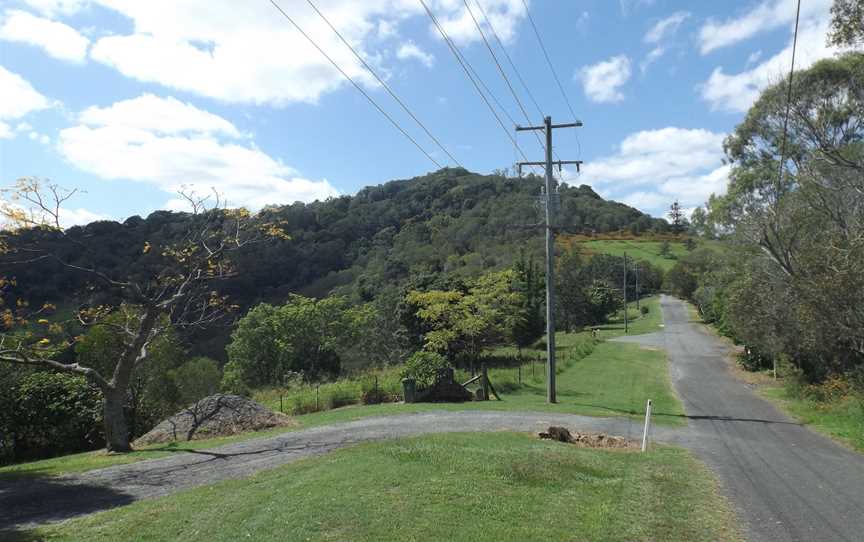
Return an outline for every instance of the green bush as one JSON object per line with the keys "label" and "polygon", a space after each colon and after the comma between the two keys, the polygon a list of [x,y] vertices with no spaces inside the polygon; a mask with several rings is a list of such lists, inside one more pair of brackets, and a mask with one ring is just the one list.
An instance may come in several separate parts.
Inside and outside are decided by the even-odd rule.
{"label": "green bush", "polygon": [[17,461],[42,458],[98,448],[104,445],[101,393],[79,376],[40,371],[23,376],[11,392],[13,396],[9,404],[11,410],[8,425],[4,430],[10,435],[11,453],[7,453],[6,461]]}
{"label": "green bush", "polygon": [[171,374],[178,391],[180,402],[184,405],[191,405],[203,398],[214,394],[218,391],[222,377],[221,372],[216,361],[206,357],[196,357],[183,364]]}
{"label": "green bush", "polygon": [[430,386],[434,384],[439,370],[450,366],[446,359],[439,354],[432,352],[418,351],[408,358],[400,374],[403,379],[408,378],[416,380],[418,386]]}
{"label": "green bush", "polygon": [[645,315],[649,314],[650,310],[648,306],[642,305],[640,309],[640,313],[643,315]]}
{"label": "green bush", "polygon": [[224,371],[220,385],[221,391],[233,394],[247,397],[251,397],[251,389],[246,383],[243,373],[243,369],[237,364],[230,361],[224,366]]}
{"label": "green bush", "polygon": [[745,348],[744,352],[738,355],[738,364],[747,371],[753,372],[773,368],[773,362],[770,357],[764,356],[754,349],[750,348]]}

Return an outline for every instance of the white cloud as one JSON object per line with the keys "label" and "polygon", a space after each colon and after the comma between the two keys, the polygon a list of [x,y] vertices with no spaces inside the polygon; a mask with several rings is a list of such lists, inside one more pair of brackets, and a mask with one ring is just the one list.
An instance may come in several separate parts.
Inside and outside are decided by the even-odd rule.
{"label": "white cloud", "polygon": [[[280,105],[293,102],[315,103],[322,94],[341,88],[346,82],[337,70],[268,2],[244,3],[242,11],[232,0],[136,1],[96,0],[129,18],[135,28],[132,33],[102,37],[91,47],[92,58],[116,69],[128,77],[230,102]],[[405,0],[372,0],[361,2],[338,0],[321,7],[322,12],[370,64],[378,63],[376,55],[366,50],[366,41],[378,37],[376,19],[386,16],[391,21],[398,15],[417,11],[418,7]],[[352,77],[372,89],[377,84],[374,79],[324,22],[309,7],[284,3],[287,13]]]}
{"label": "white cloud", "polygon": [[[128,20],[131,30],[116,32],[94,39],[89,54],[92,59],[115,69],[127,77],[232,103],[268,104],[278,106],[295,102],[316,103],[322,95],[343,88],[348,84],[339,72],[268,2],[246,2],[240,10],[235,0],[24,0],[33,9],[50,18],[71,15],[91,4],[101,6]],[[382,72],[388,73],[382,53],[399,34],[400,27],[413,17],[429,24],[425,11],[416,0],[330,0],[320,5],[321,10],[359,54]],[[279,0],[289,15],[358,83],[372,89],[377,88],[377,82],[317,14],[304,3],[293,0]],[[457,0],[429,0],[430,6],[456,41],[463,44],[479,42],[480,38],[462,2]],[[518,23],[526,17],[522,0],[483,0],[483,7],[502,40],[508,42],[514,38]],[[56,55],[78,58],[87,43],[79,40],[76,47],[59,47],[61,33],[25,33],[26,37]],[[428,58],[409,54],[408,60],[416,58],[428,63]],[[63,32],[68,42],[75,30]],[[475,6],[475,15],[482,18]]]}
{"label": "white cloud", "polygon": [[754,64],[761,58],[763,53],[762,50],[757,50],[752,53],[748,56],[746,64],[749,66],[750,65]]}
{"label": "white cloud", "polygon": [[[720,48],[728,46],[750,38],[760,33],[791,25],[795,21],[796,11],[795,3],[785,0],[764,0],[757,6],[740,16],[728,19],[722,22],[710,20],[704,24],[700,31],[700,51],[703,55]],[[829,11],[832,0],[809,0],[801,3],[801,19],[805,20],[812,17],[820,17]]]}
{"label": "white cloud", "polygon": [[[94,212],[84,208],[61,208],[59,214],[59,220],[61,228],[68,228],[77,225],[85,225],[95,221],[104,220],[111,220],[109,216]],[[34,206],[24,206],[18,201],[11,201],[0,197],[0,206],[6,206],[21,211],[25,212],[36,222],[53,223],[54,219],[50,214]],[[1,218],[0,218],[0,230],[10,225]]]}
{"label": "white cloud", "polygon": [[[713,109],[737,112],[746,112],[766,86],[788,78],[792,53],[792,42],[791,38],[786,47],[774,56],[747,70],[733,74],[727,74],[722,66],[714,69],[710,77],[701,87],[702,98],[711,104]],[[826,34],[829,23],[827,15],[824,19],[802,21],[799,28],[798,43],[795,60],[795,70],[801,70],[808,68],[818,60],[831,56],[839,50],[826,46]]]}
{"label": "white cloud", "polygon": [[666,47],[659,45],[652,49],[640,63],[640,71],[644,74],[647,70],[650,65],[662,57],[666,52]]}
{"label": "white cloud", "polygon": [[32,112],[49,108],[53,105],[48,99],[33,88],[31,84],[19,75],[0,66],[0,138],[14,138],[14,132],[6,121],[19,119]]}
{"label": "white cloud", "polygon": [[659,216],[673,199],[678,199],[682,205],[695,207],[705,202],[711,193],[725,193],[729,166],[722,164],[723,155],[722,144],[725,135],[701,129],[667,128],[632,133],[622,141],[616,154],[585,163],[581,176],[572,182],[589,184],[596,187],[600,193]]}
{"label": "white cloud", "polygon": [[76,208],[74,209],[61,209],[59,218],[62,228],[68,228],[77,225],[85,225],[96,221],[109,220],[113,219],[110,216],[94,212],[84,208]]}
{"label": "white cloud", "polygon": [[40,143],[47,146],[50,142],[50,137],[45,134],[41,134],[35,131],[30,131],[28,137],[31,141],[35,141]]}
{"label": "white cloud", "polygon": [[[112,67],[128,77],[229,102],[280,105],[297,102],[316,103],[321,95],[340,89],[347,84],[341,74],[268,2],[244,3],[241,11],[234,0],[155,0],[144,2],[125,0],[91,0],[128,18],[132,24],[132,32],[101,37],[93,44],[90,54],[93,59]],[[382,66],[381,42],[395,39],[406,20],[419,17],[426,21],[425,11],[416,0],[329,0],[319,8],[353,47],[371,64],[386,73],[388,66]],[[350,76],[368,88],[377,88],[377,82],[317,14],[302,2],[282,0],[283,8]],[[521,0],[484,0],[484,7],[503,40],[513,39],[517,22],[525,15]],[[453,0],[436,0],[429,3],[446,26],[451,25],[454,39],[461,43],[480,41],[476,28],[463,25],[466,12],[463,3]]]}
{"label": "white cloud", "polygon": [[397,51],[396,55],[400,60],[414,59],[418,60],[427,67],[431,67],[434,62],[434,56],[424,51],[412,41],[407,42],[402,44]]}
{"label": "white cloud", "polygon": [[91,107],[83,111],[79,116],[81,122],[86,125],[120,127],[141,130],[161,134],[179,134],[183,133],[212,134],[221,134],[233,137],[240,137],[240,133],[234,125],[223,118],[172,97],[161,98],[148,93],[135,98],[117,102],[106,108]]}
{"label": "white cloud", "polygon": [[643,38],[643,42],[654,45],[650,51],[640,63],[640,70],[644,74],[650,65],[661,58],[667,51],[671,43],[681,24],[691,16],[690,12],[680,11],[662,19],[652,26]]}
{"label": "white cloud", "polygon": [[56,17],[59,15],[71,15],[77,12],[86,4],[88,0],[24,0],[25,4],[40,13],[48,17]]}
{"label": "white cloud", "polygon": [[0,30],[0,39],[32,45],[42,48],[48,55],[61,60],[73,62],[83,62],[86,57],[89,41],[76,30],[69,26],[60,22],[38,17],[26,12],[18,10],[8,10],[4,13]]}
{"label": "white cloud", "polygon": [[656,44],[675,34],[680,26],[686,19],[690,17],[690,12],[679,11],[657,22],[645,35],[643,39],[645,43]]}
{"label": "white cloud", "polygon": [[378,21],[377,31],[379,39],[384,40],[391,38],[398,37],[399,33],[397,29],[397,24],[391,21],[384,19]]}
{"label": "white cloud", "polygon": [[582,83],[585,94],[594,102],[605,103],[621,101],[625,97],[618,88],[626,83],[631,74],[630,59],[624,55],[619,55],[593,65],[587,66],[581,69],[576,76]]}
{"label": "white cloud", "polygon": [[223,140],[219,136],[236,137],[238,132],[227,120],[174,99],[145,95],[138,98],[117,103],[105,108],[89,108],[79,115],[79,125],[61,130],[58,145],[61,154],[76,167],[105,179],[125,179],[150,183],[170,194],[187,185],[201,194],[215,189],[226,197],[230,204],[259,208],[265,205],[322,199],[339,194],[327,180],[313,181],[297,177],[295,170],[272,158],[256,147]]}
{"label": "white cloud", "polygon": [[[439,0],[431,3],[430,7],[447,34],[456,44],[461,45],[482,41],[473,19],[461,0]],[[528,15],[521,0],[482,0],[482,6],[493,28],[503,43],[508,44],[515,38],[517,25]],[[487,35],[491,33],[483,17],[483,13],[472,0],[469,4],[475,17]],[[437,38],[441,38],[438,30],[430,22],[430,32]]]}

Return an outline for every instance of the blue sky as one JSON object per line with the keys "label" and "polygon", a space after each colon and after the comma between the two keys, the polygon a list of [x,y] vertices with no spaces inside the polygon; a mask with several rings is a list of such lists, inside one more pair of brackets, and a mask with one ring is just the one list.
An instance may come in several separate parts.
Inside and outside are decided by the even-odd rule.
{"label": "blue sky", "polygon": [[[420,175],[438,168],[395,129],[265,0],[0,0],[0,185],[11,186],[19,177],[34,176],[86,191],[72,201],[62,220],[69,224],[184,207],[176,192],[185,185],[203,193],[214,187],[233,204],[254,208],[355,192],[363,186]],[[572,184],[589,184],[602,194],[660,217],[674,198],[690,209],[725,188],[727,169],[722,163],[722,139],[741,119],[761,88],[788,72],[795,0],[696,2],[665,0],[535,0],[527,2],[568,98],[585,127],[555,132],[555,148],[560,158],[585,160],[583,172],[565,171],[562,179]],[[457,63],[417,0],[317,0],[315,4],[463,166],[479,173],[512,166],[517,152]],[[541,117],[490,34],[496,31],[543,113],[563,123],[572,117],[543,57],[522,0],[478,0],[490,21],[486,23],[476,0],[467,0],[534,123]],[[398,106],[310,7],[306,0],[280,0],[278,4],[441,164],[453,163]],[[497,70],[462,0],[425,0],[451,38],[513,120],[526,122]],[[824,45],[831,0],[803,0],[797,66],[804,67],[835,52]],[[518,144],[531,161],[542,159],[542,149],[529,133],[518,135]]]}

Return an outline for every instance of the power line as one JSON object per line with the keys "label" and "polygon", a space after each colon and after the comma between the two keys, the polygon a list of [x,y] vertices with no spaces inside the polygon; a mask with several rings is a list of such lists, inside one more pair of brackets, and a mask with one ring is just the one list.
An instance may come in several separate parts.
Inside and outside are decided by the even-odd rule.
{"label": "power line", "polygon": [[485,83],[473,66],[457,48],[457,52],[470,70],[473,75],[482,87],[485,92],[490,96],[498,107],[513,125],[518,124],[508,111],[498,99],[488,86]]}
{"label": "power line", "polygon": [[477,81],[472,77],[471,72],[466,65],[470,66],[470,64],[459,52],[446,33],[441,25],[424,0],[419,0],[421,4],[453,54],[456,59],[472,83],[475,89],[481,97],[510,141],[527,162],[527,157],[519,146],[517,141],[509,132],[498,114],[480,88]]}
{"label": "power line", "polygon": [[526,12],[526,13],[545,58],[560,91],[574,120],[577,118],[565,91],[559,79],[552,63],[545,47],[543,41],[525,0],[521,0]]}
{"label": "power line", "polygon": [[352,78],[302,29],[279,5],[275,0],[268,0],[319,52],[368,100],[395,128],[396,128],[408,139],[431,161],[440,169],[444,167],[436,160],[409,134]]}
{"label": "power line", "polygon": [[[526,123],[531,124],[530,118],[526,110],[510,82],[498,59],[490,45],[481,27],[469,5],[467,0],[462,0],[482,39],[494,62],[499,72],[507,86],[510,92],[524,116]],[[543,150],[545,151],[545,147],[540,137],[536,132],[532,132]]]}
{"label": "power line", "polygon": [[459,162],[425,126],[405,104],[395,93],[391,88],[365,60],[334,26],[329,20],[318,8],[311,0],[306,1],[312,8],[325,22],[363,65],[373,76],[387,91],[391,96],[402,108],[423,130],[432,141],[459,167],[463,167]]}
{"label": "power line", "polygon": [[787,97],[783,127],[777,189],[779,195],[783,179],[788,126],[793,90],[792,84],[793,80],[799,23],[801,0],[798,0],[793,39],[793,45],[789,78],[787,93]]}
{"label": "power line", "polygon": [[533,103],[541,117],[546,117],[530,90],[503,44],[485,10],[479,0],[474,0],[492,34],[506,58],[509,64],[515,73],[522,86]]}

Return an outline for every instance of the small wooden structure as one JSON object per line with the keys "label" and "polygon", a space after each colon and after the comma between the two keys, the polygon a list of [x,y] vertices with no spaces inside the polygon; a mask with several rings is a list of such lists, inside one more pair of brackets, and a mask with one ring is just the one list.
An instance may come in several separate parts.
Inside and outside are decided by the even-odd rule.
{"label": "small wooden structure", "polygon": [[[491,393],[496,399],[501,400],[488,377],[488,372],[485,365],[482,365],[481,372],[463,384],[456,382],[453,368],[439,369],[434,385],[427,387],[418,386],[416,380],[408,378],[402,380],[404,399],[404,403],[427,402],[461,402],[475,400],[485,401],[489,399]],[[475,383],[479,388],[472,392],[469,387]]]}

